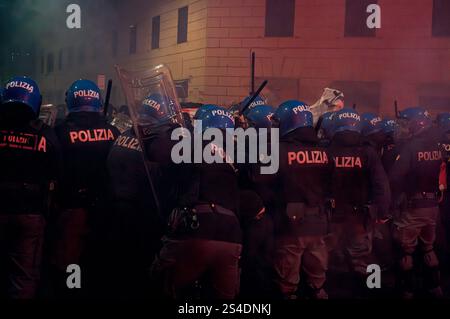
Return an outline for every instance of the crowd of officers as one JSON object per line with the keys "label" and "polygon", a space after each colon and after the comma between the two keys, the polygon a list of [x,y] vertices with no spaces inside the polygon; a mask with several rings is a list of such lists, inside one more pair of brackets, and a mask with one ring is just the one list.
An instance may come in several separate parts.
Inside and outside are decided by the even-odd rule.
{"label": "crowd of officers", "polygon": [[[443,298],[438,258],[435,248],[437,226],[443,225],[450,239],[450,216],[448,182],[450,143],[450,113],[440,114],[434,122],[424,107],[411,107],[400,112],[396,120],[383,119],[372,113],[359,114],[353,108],[344,108],[342,99],[335,101],[333,112],[324,113],[316,124],[309,106],[297,100],[288,100],[274,109],[259,97],[242,114],[214,105],[204,105],[197,110],[194,119],[201,120],[203,129],[216,128],[227,134],[226,129],[238,126],[279,129],[279,170],[275,175],[260,174],[264,161],[255,164],[198,162],[175,164],[170,155],[175,142],[170,133],[181,125],[187,130],[195,130],[184,115],[182,123],[166,111],[171,102],[163,96],[151,93],[141,104],[151,124],[137,136],[138,126],[120,131],[105,120],[99,87],[89,80],[76,80],[66,92],[67,117],[53,128],[39,120],[41,97],[38,85],[29,77],[16,77],[7,82],[2,92],[0,111],[0,293],[3,298],[203,298],[222,299],[245,298],[327,298],[327,274],[333,273],[346,279],[340,284],[351,287],[353,298],[368,298],[371,292],[367,284],[368,265],[375,264],[394,274],[397,297],[412,298],[416,292]],[[68,285],[69,265],[78,265],[81,272],[81,288]],[[203,147],[213,153],[228,154],[224,146],[204,140]]]}

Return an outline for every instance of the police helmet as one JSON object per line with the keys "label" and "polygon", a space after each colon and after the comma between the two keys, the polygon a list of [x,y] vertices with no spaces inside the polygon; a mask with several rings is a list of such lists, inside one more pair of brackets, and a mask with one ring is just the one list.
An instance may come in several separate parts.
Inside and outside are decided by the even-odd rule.
{"label": "police helmet", "polygon": [[224,108],[216,105],[209,107],[206,111],[201,113],[199,118],[196,120],[201,121],[203,131],[209,128],[216,128],[224,130],[228,128],[235,128],[235,123],[234,118],[231,112]]}
{"label": "police helmet", "polygon": [[272,117],[275,111],[275,110],[272,106],[266,105],[259,105],[255,107],[248,111],[246,117],[248,121],[250,126],[257,128],[271,128],[272,124]]}
{"label": "police helmet", "polygon": [[100,112],[102,107],[102,102],[100,89],[98,87],[93,81],[80,79],[74,82],[69,88],[66,93],[66,100],[68,111],[69,113],[76,112]]}
{"label": "police helmet", "polygon": [[363,113],[361,116],[362,125],[361,132],[363,136],[368,136],[382,131],[383,130],[381,117],[380,117],[373,113]]}
{"label": "police helmet", "polygon": [[[247,115],[249,111],[256,107],[256,106],[265,105],[267,104],[266,100],[263,96],[259,95],[252,101],[252,102],[249,106],[244,112],[244,115]],[[241,102],[241,107],[244,107],[250,100],[252,96],[252,95],[248,96]]]}
{"label": "police helmet", "polygon": [[334,118],[334,128],[333,133],[335,134],[339,132],[347,131],[361,133],[361,118],[357,111],[352,108],[343,108],[335,113]]}
{"label": "police helmet", "polygon": [[216,108],[219,106],[212,104],[205,104],[198,108],[196,112],[193,117],[193,119],[200,119],[202,118],[204,113],[206,113],[211,110]]}
{"label": "police helmet", "polygon": [[2,108],[9,104],[18,104],[26,106],[28,110],[32,110],[32,117],[38,117],[42,101],[42,97],[38,86],[36,82],[32,79],[28,77],[22,76],[14,77],[7,82],[4,89],[3,94],[3,99]]}
{"label": "police helmet", "polygon": [[309,107],[306,103],[300,101],[294,100],[289,100],[284,102],[280,105],[276,111],[273,116],[276,124],[277,121],[279,126],[280,132],[280,136],[284,136],[298,128],[305,127],[313,127],[313,115]]}
{"label": "police helmet", "polygon": [[321,117],[319,121],[320,122],[320,126],[318,128],[318,137],[320,138],[331,139],[333,135],[334,125],[334,118],[335,112],[325,112]]}
{"label": "police helmet", "polygon": [[426,109],[422,107],[411,107],[399,112],[399,120],[405,124],[406,124],[409,131],[413,136],[418,134],[432,127],[432,120],[430,115]]}
{"label": "police helmet", "polygon": [[392,134],[396,131],[397,127],[397,124],[396,120],[392,119],[383,119],[381,123],[381,125],[383,133],[388,134]]}

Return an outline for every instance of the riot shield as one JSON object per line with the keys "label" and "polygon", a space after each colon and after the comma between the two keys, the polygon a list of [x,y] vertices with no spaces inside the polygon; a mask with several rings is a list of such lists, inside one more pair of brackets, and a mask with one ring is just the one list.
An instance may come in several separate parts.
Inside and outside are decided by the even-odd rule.
{"label": "riot shield", "polygon": [[115,115],[110,124],[114,126],[122,133],[129,129],[133,126],[133,122],[132,122],[130,117],[126,114],[122,113],[119,113]]}
{"label": "riot shield", "polygon": [[[130,116],[134,124],[136,131],[140,137],[144,139],[150,132],[152,127],[159,124],[167,122],[180,125],[184,127],[184,121],[181,108],[176,93],[175,85],[173,81],[171,73],[168,67],[164,65],[159,65],[149,70],[139,71],[129,71],[117,66],[115,67],[128,103]],[[149,99],[150,96],[158,96],[158,102]],[[156,112],[152,114],[149,110]]]}

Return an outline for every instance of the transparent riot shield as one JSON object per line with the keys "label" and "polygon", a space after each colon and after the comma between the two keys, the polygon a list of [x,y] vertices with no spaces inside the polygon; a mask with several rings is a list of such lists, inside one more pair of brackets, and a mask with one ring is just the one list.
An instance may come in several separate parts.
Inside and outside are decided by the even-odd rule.
{"label": "transparent riot shield", "polygon": [[53,127],[55,124],[57,116],[58,108],[51,104],[46,104],[41,106],[39,114],[39,119],[43,122],[51,127]]}
{"label": "transparent riot shield", "polygon": [[328,112],[334,112],[339,110],[343,108],[344,94],[340,91],[335,89],[329,88],[325,88],[323,93],[321,97],[314,104],[310,106],[310,109],[313,114],[314,121],[314,125],[316,125],[322,115]]}
{"label": "transparent riot shield", "polygon": [[[151,69],[142,71],[129,71],[117,66],[115,67],[128,103],[130,115],[138,134],[144,139],[151,131],[152,127],[167,122],[180,125],[184,127],[184,121],[181,107],[178,101],[175,85],[169,68],[164,65],[159,65]],[[157,104],[154,100],[148,101],[151,96],[158,96]]]}
{"label": "transparent riot shield", "polygon": [[122,113],[117,113],[119,114],[116,114],[110,124],[114,126],[122,133],[129,129],[133,126],[133,123],[130,117],[126,114]]}

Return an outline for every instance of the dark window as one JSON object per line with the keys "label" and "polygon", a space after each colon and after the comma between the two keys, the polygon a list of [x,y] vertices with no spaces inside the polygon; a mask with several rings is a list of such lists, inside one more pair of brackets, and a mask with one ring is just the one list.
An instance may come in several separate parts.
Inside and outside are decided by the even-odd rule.
{"label": "dark window", "polygon": [[294,34],[295,8],[295,0],[266,0],[265,32],[265,36],[270,37],[292,37]]}
{"label": "dark window", "polygon": [[115,57],[117,56],[118,48],[118,32],[115,30],[113,30],[112,33],[112,56]]}
{"label": "dark window", "polygon": [[84,47],[80,47],[79,50],[78,59],[78,63],[82,63],[81,64],[85,62],[85,56]]}
{"label": "dark window", "polygon": [[58,61],[58,70],[61,71],[63,67],[63,50],[61,49],[59,50]]}
{"label": "dark window", "polygon": [[137,30],[136,26],[132,25],[131,27],[130,25],[130,35],[129,52],[130,54],[134,54],[136,53],[137,43]]}
{"label": "dark window", "polygon": [[450,0],[433,0],[433,14],[432,31],[432,35],[438,37],[446,36],[446,37],[450,36]]}
{"label": "dark window", "polygon": [[69,47],[68,50],[67,65],[69,68],[73,65],[74,55],[74,51],[73,47]]}
{"label": "dark window", "polygon": [[49,53],[47,56],[47,73],[49,73],[53,72],[54,66],[54,57],[53,53]]}
{"label": "dark window", "polygon": [[180,8],[179,7],[178,14],[178,28],[177,39],[177,43],[182,43],[187,42],[188,22],[188,6]]}
{"label": "dark window", "polygon": [[371,13],[367,13],[367,7],[371,4],[377,4],[377,0],[346,0],[345,27],[345,37],[376,37],[376,29],[374,28],[370,29],[367,25],[367,19],[370,14]]}
{"label": "dark window", "polygon": [[155,49],[159,48],[160,34],[160,16],[156,16],[152,18],[152,30],[151,45],[151,49]]}

